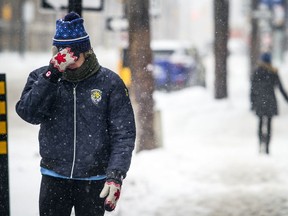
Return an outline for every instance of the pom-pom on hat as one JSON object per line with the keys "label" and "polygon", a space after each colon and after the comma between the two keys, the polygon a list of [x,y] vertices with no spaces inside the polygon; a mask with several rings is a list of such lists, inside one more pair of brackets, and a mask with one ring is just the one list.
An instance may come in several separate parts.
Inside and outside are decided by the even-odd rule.
{"label": "pom-pom on hat", "polygon": [[74,52],[82,53],[87,51],[91,49],[91,46],[89,36],[85,30],[84,25],[83,26],[84,20],[78,14],[74,12],[70,12],[62,19],[58,19],[56,22],[56,30],[55,35],[53,39],[53,45],[57,47],[58,49],[67,47],[71,47],[71,50]]}
{"label": "pom-pom on hat", "polygon": [[265,52],[265,53],[262,54],[260,58],[261,58],[261,61],[265,62],[263,63],[271,64],[271,58],[272,58],[270,53]]}

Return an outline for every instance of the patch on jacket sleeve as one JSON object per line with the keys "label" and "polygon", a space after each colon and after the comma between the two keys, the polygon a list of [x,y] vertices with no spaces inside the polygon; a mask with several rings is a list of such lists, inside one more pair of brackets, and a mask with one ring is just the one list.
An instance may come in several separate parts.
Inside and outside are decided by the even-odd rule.
{"label": "patch on jacket sleeve", "polygon": [[98,89],[94,89],[92,90],[91,91],[91,98],[92,102],[96,105],[101,101],[102,97],[102,91]]}

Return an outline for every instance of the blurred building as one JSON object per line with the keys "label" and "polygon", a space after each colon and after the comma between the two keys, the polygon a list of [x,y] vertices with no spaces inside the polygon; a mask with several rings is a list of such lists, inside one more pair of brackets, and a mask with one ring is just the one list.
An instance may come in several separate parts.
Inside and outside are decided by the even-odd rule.
{"label": "blurred building", "polygon": [[49,13],[41,14],[39,8],[39,0],[0,0],[1,11],[0,28],[0,51],[16,51],[23,52],[27,50],[36,51],[47,49],[47,42],[51,40],[51,33],[54,29],[54,23],[51,21],[55,19],[55,13]]}
{"label": "blurred building", "polygon": [[[58,10],[44,9],[41,5],[41,0],[0,0],[1,15],[0,20],[0,51],[17,51],[21,52],[28,51],[46,51],[51,49],[52,38],[55,31],[55,20],[64,16],[67,12],[67,10]],[[90,35],[92,45],[96,46],[100,44],[104,46],[108,46],[117,43],[116,32],[110,32],[106,30],[106,18],[111,15],[116,16],[121,15],[122,11],[122,1],[118,0],[105,0],[105,10],[101,11],[83,11],[83,16],[85,20],[85,25]]]}
{"label": "blurred building", "polygon": [[[52,39],[55,29],[55,20],[63,16],[67,12],[62,10],[57,11],[44,9],[40,6],[41,0],[0,0],[1,11],[0,28],[0,51],[8,50],[11,51],[37,51],[50,50]],[[189,41],[196,46],[206,46],[213,41],[213,0],[194,1],[190,0],[150,0],[151,28],[151,33],[152,39],[167,39],[184,40]],[[104,0],[104,11],[83,11],[82,15],[85,20],[85,25],[90,36],[93,47],[99,46],[110,47],[123,47],[127,46],[128,40],[128,35],[127,31],[111,30],[107,30],[107,19],[111,19],[115,20],[125,18],[125,0]],[[52,1],[59,2],[57,0]]]}

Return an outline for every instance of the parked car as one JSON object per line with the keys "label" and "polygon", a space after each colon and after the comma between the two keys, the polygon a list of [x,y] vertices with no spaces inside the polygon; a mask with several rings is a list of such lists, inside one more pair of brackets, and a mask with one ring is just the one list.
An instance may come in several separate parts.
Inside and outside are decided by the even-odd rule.
{"label": "parked car", "polygon": [[[189,43],[181,41],[167,40],[163,40],[159,41],[151,41],[151,47],[153,54],[153,75],[156,89],[169,91],[183,88],[195,85],[205,86],[205,70],[200,58],[196,49],[193,49]],[[119,72],[120,75],[126,84],[129,82],[129,75],[131,81],[131,72],[129,68],[129,64],[127,60],[127,49],[122,49],[122,61],[120,65]]]}

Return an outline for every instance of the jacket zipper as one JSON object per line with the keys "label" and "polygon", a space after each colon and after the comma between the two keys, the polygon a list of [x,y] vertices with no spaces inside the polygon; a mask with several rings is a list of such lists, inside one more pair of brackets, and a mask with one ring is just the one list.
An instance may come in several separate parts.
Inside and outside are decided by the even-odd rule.
{"label": "jacket zipper", "polygon": [[74,177],[73,176],[73,173],[75,164],[76,156],[76,137],[77,139],[76,130],[77,129],[76,126],[77,119],[76,116],[76,110],[77,106],[76,99],[77,99],[76,90],[77,84],[75,85],[74,83],[73,90],[74,106],[74,114],[73,112],[74,118],[74,127],[73,148],[73,159],[71,171],[70,178]]}

